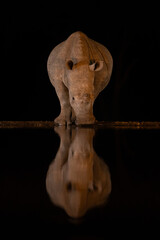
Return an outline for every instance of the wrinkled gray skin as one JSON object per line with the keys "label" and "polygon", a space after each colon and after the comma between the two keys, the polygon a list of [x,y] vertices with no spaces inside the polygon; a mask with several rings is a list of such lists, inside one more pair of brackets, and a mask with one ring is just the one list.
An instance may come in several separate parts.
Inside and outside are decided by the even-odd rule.
{"label": "wrinkled gray skin", "polygon": [[61,43],[53,49],[48,58],[47,67],[49,77],[52,84],[55,88],[58,97],[60,102],[61,110],[60,115],[54,120],[55,124],[62,125],[70,124],[74,122],[78,125],[81,124],[95,124],[95,118],[93,114],[93,105],[95,100],[98,95],[108,84],[111,76],[113,64],[112,56],[106,47],[88,38],[84,33],[80,32],[75,32],[68,37],[65,41]]}

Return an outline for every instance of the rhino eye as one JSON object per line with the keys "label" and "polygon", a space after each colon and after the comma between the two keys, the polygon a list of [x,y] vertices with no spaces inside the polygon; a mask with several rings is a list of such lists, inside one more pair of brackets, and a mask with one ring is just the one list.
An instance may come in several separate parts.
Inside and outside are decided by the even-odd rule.
{"label": "rhino eye", "polygon": [[94,59],[90,59],[89,65],[91,65],[96,62],[95,61]]}

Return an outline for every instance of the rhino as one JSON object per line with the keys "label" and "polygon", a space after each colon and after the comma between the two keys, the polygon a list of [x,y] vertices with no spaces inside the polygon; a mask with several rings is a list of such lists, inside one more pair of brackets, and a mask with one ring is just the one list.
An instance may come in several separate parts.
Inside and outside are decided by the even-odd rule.
{"label": "rhino", "polygon": [[85,215],[88,210],[96,207],[97,206],[102,206],[107,203],[111,192],[112,187],[110,170],[108,166],[104,160],[98,156],[94,149],[93,144],[93,140],[95,133],[95,129],[91,128],[71,128],[63,126],[55,126],[54,131],[59,135],[60,139],[60,145],[56,155],[52,162],[50,164],[47,171],[46,178],[46,189],[50,199],[53,204],[60,207],[65,210],[68,216],[75,218],[79,218]]}
{"label": "rhino", "polygon": [[79,31],[78,31],[71,34],[66,40],[62,42],[53,49],[49,55],[47,62],[47,69],[49,78],[51,83],[54,87],[57,95],[59,99],[60,103],[61,110],[59,116],[53,121],[57,125],[69,125],[73,123],[77,125],[86,124],[94,124],[96,120],[93,113],[93,105],[95,100],[99,94],[108,84],[110,80],[111,75],[113,66],[113,60],[111,55],[108,49],[101,44],[87,37],[87,35]]}

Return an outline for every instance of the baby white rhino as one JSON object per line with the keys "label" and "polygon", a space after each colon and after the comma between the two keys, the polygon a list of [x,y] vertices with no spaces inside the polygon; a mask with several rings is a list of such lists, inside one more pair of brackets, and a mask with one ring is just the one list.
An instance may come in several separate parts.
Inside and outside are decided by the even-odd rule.
{"label": "baby white rhino", "polygon": [[51,82],[54,87],[60,102],[61,110],[60,114],[54,121],[55,124],[60,125],[68,125],[74,123],[77,125],[86,124],[94,124],[96,120],[93,114],[93,105],[95,100],[99,94],[109,83],[112,71],[113,64],[113,60],[111,55],[107,48],[101,44],[87,37],[84,33],[80,32],[75,32],[69,36],[66,40],[55,47],[51,52],[48,58],[47,67],[49,78]]}
{"label": "baby white rhino", "polygon": [[79,218],[83,216],[87,211],[89,209],[102,205],[106,202],[111,191],[111,179],[109,169],[106,163],[102,159],[98,157],[93,148],[93,143],[94,129],[89,129],[83,128],[74,129],[70,132],[66,129],[62,127],[56,127],[56,131],[59,135],[61,140],[59,149],[54,160],[50,165],[47,173],[46,180],[46,188],[52,202],[56,205],[64,209],[69,216],[73,218]]}

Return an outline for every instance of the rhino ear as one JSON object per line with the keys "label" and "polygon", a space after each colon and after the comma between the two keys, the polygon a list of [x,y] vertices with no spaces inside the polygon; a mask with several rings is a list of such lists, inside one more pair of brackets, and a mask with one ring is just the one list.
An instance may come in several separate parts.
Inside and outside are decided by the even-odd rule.
{"label": "rhino ear", "polygon": [[72,70],[74,64],[72,60],[71,59],[67,59],[66,62],[66,67],[70,70]]}
{"label": "rhino ear", "polygon": [[98,62],[95,62],[90,65],[89,66],[90,70],[93,71],[100,71],[103,67],[103,63],[105,62],[101,61],[96,61]]}

